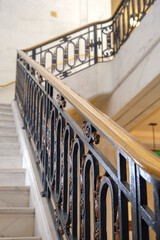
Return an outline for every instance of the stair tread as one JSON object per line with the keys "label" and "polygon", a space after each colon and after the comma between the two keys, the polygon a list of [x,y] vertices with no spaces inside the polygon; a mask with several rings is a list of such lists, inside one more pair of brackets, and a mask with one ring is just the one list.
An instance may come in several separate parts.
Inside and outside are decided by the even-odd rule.
{"label": "stair tread", "polygon": [[0,127],[0,132],[5,132],[5,133],[9,132],[13,134],[14,133],[16,133],[16,128],[15,127],[10,129],[11,128],[6,128],[8,127],[4,128]]}
{"label": "stair tread", "polygon": [[8,111],[2,110],[0,108],[0,115],[7,116],[5,117],[12,116],[13,118],[13,114],[12,111]]}
{"label": "stair tread", "polygon": [[0,136],[0,142],[7,142],[11,141],[11,144],[14,139],[14,143],[16,140],[18,143],[18,137],[16,136],[8,137],[10,136]]}
{"label": "stair tread", "polygon": [[12,149],[19,149],[20,147],[18,143],[13,143],[15,142],[10,143],[6,142],[2,142],[0,145],[2,149],[7,149],[5,148],[9,149],[7,148]]}
{"label": "stair tread", "polygon": [[35,213],[35,209],[30,207],[0,207],[0,214],[33,214]]}
{"label": "stair tread", "polygon": [[15,122],[13,121],[9,121],[5,120],[7,121],[3,120],[3,122],[0,118],[0,129],[3,129],[1,128],[6,129],[15,129]]}
{"label": "stair tread", "polygon": [[17,172],[15,173],[25,173],[26,171],[26,170],[22,168],[16,169],[18,168],[10,168],[6,169],[4,168],[0,168],[0,172],[8,173],[7,172],[13,173]]}
{"label": "stair tread", "polygon": [[0,111],[5,112],[12,112],[12,108],[6,107],[4,107],[0,106]]}
{"label": "stair tread", "polygon": [[0,111],[8,112],[12,112],[12,108],[7,107],[3,106],[5,107],[0,106]]}
{"label": "stair tread", "polygon": [[12,137],[10,138],[14,137],[17,137],[17,135],[16,131],[12,131],[10,128],[10,130],[8,129],[6,130],[0,130],[0,136],[3,137]]}
{"label": "stair tread", "polygon": [[42,240],[42,238],[40,237],[5,237],[1,238],[0,236],[0,240]]}
{"label": "stair tread", "polygon": [[42,238],[40,237],[0,237],[0,240],[42,240]]}
{"label": "stair tread", "polygon": [[0,148],[0,156],[16,156],[20,155],[19,149],[9,149],[11,148],[5,149],[1,149],[1,146]]}
{"label": "stair tread", "polygon": [[11,115],[5,116],[7,115],[0,115],[0,122],[6,121],[7,122],[14,122],[14,117]]}
{"label": "stair tread", "polygon": [[30,191],[30,187],[28,186],[0,186],[0,191],[25,191],[29,192]]}
{"label": "stair tread", "polygon": [[5,103],[0,103],[0,107],[10,107],[11,109],[11,104]]}
{"label": "stair tread", "polygon": [[9,155],[5,156],[7,155],[3,156],[1,156],[0,161],[3,157],[3,159],[16,159],[14,160],[18,159],[18,160],[22,159],[21,154],[17,154],[19,155],[11,155],[13,156]]}

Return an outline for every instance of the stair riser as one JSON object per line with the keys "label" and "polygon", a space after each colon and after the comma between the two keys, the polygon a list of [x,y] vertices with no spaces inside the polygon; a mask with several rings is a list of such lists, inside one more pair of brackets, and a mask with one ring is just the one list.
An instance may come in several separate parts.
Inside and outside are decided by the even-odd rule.
{"label": "stair riser", "polygon": [[17,135],[16,131],[14,130],[16,129],[8,128],[4,129],[3,127],[3,131],[0,126],[0,136],[3,136],[1,137],[6,136],[11,136],[16,137]]}
{"label": "stair riser", "polygon": [[8,117],[12,117],[13,119],[13,113],[9,111],[6,111],[0,110],[0,115],[1,115],[5,116],[6,120]]}
{"label": "stair riser", "polygon": [[[0,125],[0,132],[3,133],[8,133],[9,132],[13,134],[14,133],[16,133],[16,129],[14,125],[10,123],[6,123],[6,126],[5,127],[1,127]],[[11,129],[11,127],[12,127],[12,128]]]}
{"label": "stair riser", "polygon": [[29,191],[17,191],[19,190],[12,191],[8,191],[10,190],[6,191],[0,190],[0,207],[29,207]]}
{"label": "stair riser", "polygon": [[[18,156],[20,154],[18,149],[12,149],[8,148],[8,149],[0,149],[0,157],[3,156]],[[0,147],[1,148],[1,145]]]}
{"label": "stair riser", "polygon": [[6,137],[2,136],[4,137],[0,136],[0,144],[3,143],[8,143],[12,144],[12,142],[17,143],[18,143],[18,137],[10,137],[4,136]]}
{"label": "stair riser", "polygon": [[14,120],[13,116],[9,115],[11,116],[0,115],[0,122],[3,123],[3,122],[12,123],[13,125],[14,121]]}
{"label": "stair riser", "polygon": [[0,104],[0,109],[4,109],[11,110],[12,109],[10,104]]}
{"label": "stair riser", "polygon": [[15,126],[14,122],[9,121],[11,122],[0,121],[0,130],[5,129],[3,130],[8,130],[6,129],[11,130],[15,130]]}
{"label": "stair riser", "polygon": [[11,237],[7,238],[1,238],[0,236],[0,240],[43,240],[41,238],[33,237],[23,237],[21,238],[22,237],[18,237],[12,238],[14,237],[10,238]]}
{"label": "stair riser", "polygon": [[13,213],[15,214],[1,214],[0,212],[0,236],[3,237],[26,237],[33,236],[34,232],[34,214],[22,214],[24,213],[19,214]]}
{"label": "stair riser", "polygon": [[0,156],[0,168],[21,168],[22,166],[22,162],[21,157],[7,156],[9,157],[4,156]]}
{"label": "stair riser", "polygon": [[9,109],[5,108],[1,108],[0,106],[0,112],[1,112],[5,113],[3,114],[8,113],[6,114],[10,113],[11,114],[12,113],[12,109],[7,108]]}
{"label": "stair riser", "polygon": [[0,149],[14,149],[19,150],[20,148],[19,144],[17,143],[12,143],[14,142],[10,143],[6,142],[7,143],[1,143],[0,145]]}
{"label": "stair riser", "polygon": [[8,172],[4,172],[0,171],[0,186],[24,186],[25,184],[25,173]]}

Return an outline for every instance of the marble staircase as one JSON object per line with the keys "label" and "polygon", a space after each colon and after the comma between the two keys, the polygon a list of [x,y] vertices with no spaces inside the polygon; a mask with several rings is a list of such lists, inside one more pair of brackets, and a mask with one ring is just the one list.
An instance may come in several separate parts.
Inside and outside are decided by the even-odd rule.
{"label": "marble staircase", "polygon": [[4,104],[0,104],[0,240],[41,240],[41,237],[34,237],[34,232],[35,210],[29,206],[30,192],[30,188],[27,186],[25,186],[25,169],[22,168],[22,161],[19,149],[18,137],[17,137],[11,106]]}

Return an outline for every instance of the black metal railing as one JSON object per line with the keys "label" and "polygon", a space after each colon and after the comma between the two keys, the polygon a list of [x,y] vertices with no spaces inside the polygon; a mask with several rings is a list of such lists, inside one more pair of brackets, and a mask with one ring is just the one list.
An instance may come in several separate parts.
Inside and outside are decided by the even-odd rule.
{"label": "black metal railing", "polygon": [[[160,164],[159,159],[144,149],[123,130],[74,92],[45,69],[21,51],[18,51],[17,63],[16,86],[16,99],[24,121],[24,125],[32,141],[36,154],[36,161],[44,188],[43,195],[47,198],[52,215],[57,231],[57,235],[59,239],[93,239],[98,240],[111,239],[118,240],[139,239],[144,240],[153,239],[160,240]],[[78,113],[81,120],[82,126],[75,121],[70,109]],[[44,82],[38,81],[45,78]]]}
{"label": "black metal railing", "polygon": [[50,71],[56,76],[62,79],[80,71],[89,67],[99,62],[110,61],[117,53],[120,48],[129,37],[134,28],[139,25],[140,22],[145,15],[148,10],[155,0],[123,0],[119,7],[111,19],[104,21],[90,24],[54,39],[38,45],[29,49],[25,50],[28,54],[31,57],[45,67]]}

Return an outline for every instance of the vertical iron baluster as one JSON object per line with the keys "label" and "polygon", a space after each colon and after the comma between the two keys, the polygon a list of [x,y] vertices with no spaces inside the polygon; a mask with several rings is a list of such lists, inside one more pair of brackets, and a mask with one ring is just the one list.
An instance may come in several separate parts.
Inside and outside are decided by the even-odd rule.
{"label": "vertical iron baluster", "polygon": [[128,23],[127,36],[128,38],[130,31],[130,0],[129,0],[127,6],[127,15]]}
{"label": "vertical iron baluster", "polygon": [[32,59],[36,60],[36,49],[33,49],[32,52]]}
{"label": "vertical iron baluster", "polygon": [[96,65],[97,61],[97,56],[98,58],[97,53],[97,27],[98,26],[94,25],[94,61]]}
{"label": "vertical iron baluster", "polygon": [[132,8],[132,11],[133,19],[135,19],[135,15],[136,17],[135,12],[135,1],[137,0],[132,0],[132,6],[131,4]]}
{"label": "vertical iron baluster", "polygon": [[125,19],[125,7],[124,5],[124,10],[122,14],[123,15],[122,19],[123,17],[123,24],[122,22],[123,26],[123,42],[125,40],[126,36],[126,32]]}
{"label": "vertical iron baluster", "polygon": [[154,188],[154,193],[153,191],[154,197],[154,205],[155,221],[156,237],[156,240],[159,240],[160,238],[160,183],[158,181],[154,181],[156,182]]}
{"label": "vertical iron baluster", "polygon": [[46,196],[47,194],[47,176],[48,170],[47,172],[48,168],[48,164],[47,151],[47,123],[49,114],[48,111],[48,95],[49,85],[47,79],[45,82],[45,101],[44,112],[46,113],[45,116],[45,139],[44,154],[44,176],[43,181],[44,179],[43,185],[43,189],[42,196]]}
{"label": "vertical iron baluster", "polygon": [[[120,239],[130,240],[129,239],[129,231],[128,214],[128,199],[120,188],[118,190],[118,198],[119,212],[119,216],[120,234]],[[125,184],[126,185],[125,183],[127,183],[127,174],[126,161],[127,161],[124,156],[120,153],[118,153],[117,164],[118,162],[118,175],[119,181]]]}

